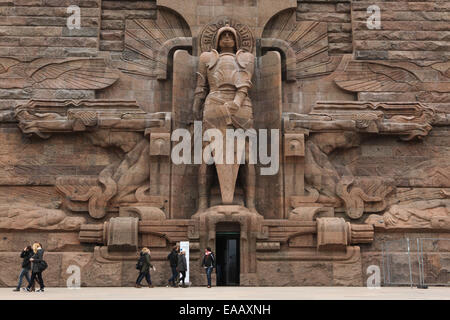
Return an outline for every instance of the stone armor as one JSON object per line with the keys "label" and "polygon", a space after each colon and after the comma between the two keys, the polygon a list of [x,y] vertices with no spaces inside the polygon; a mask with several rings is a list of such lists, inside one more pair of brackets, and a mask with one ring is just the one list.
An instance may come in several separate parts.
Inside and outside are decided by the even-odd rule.
{"label": "stone armor", "polygon": [[[203,123],[204,129],[213,128],[223,130],[230,125],[235,128],[250,129],[253,125],[253,115],[251,102],[247,94],[252,85],[251,80],[254,68],[254,56],[240,49],[236,54],[228,53],[219,54],[215,49],[211,51],[203,53],[200,57],[196,95],[199,95],[202,100],[206,98],[203,111]],[[246,96],[241,106],[233,115],[224,104],[233,101],[238,91],[245,93]]]}

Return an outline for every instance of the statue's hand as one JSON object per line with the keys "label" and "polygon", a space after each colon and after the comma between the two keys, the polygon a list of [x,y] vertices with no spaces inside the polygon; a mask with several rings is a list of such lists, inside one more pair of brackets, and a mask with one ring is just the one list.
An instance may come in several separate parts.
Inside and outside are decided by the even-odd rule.
{"label": "statue's hand", "polygon": [[235,114],[239,109],[239,105],[237,104],[233,101],[228,101],[230,102],[226,102],[224,105],[229,111],[231,114]]}

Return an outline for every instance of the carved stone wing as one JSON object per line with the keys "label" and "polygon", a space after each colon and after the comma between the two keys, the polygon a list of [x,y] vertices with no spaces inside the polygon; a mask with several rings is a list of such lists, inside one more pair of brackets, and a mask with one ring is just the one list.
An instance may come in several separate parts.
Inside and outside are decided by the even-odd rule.
{"label": "carved stone wing", "polygon": [[42,89],[85,89],[92,90],[105,88],[113,84],[119,77],[118,72],[107,67],[105,61],[101,58],[80,58],[56,59],[40,58],[30,62],[20,61],[16,59],[4,57],[0,57],[0,88],[8,89],[32,87]]}
{"label": "carved stone wing", "polygon": [[335,56],[329,56],[328,52],[329,46],[327,29],[328,31],[327,22],[303,21],[296,21],[296,10],[287,10],[272,18],[267,24],[264,29],[261,41],[261,45],[264,50],[276,49],[283,52],[286,60],[286,80],[291,81],[298,79],[326,76],[333,72],[341,61],[341,57]]}
{"label": "carved stone wing", "polygon": [[20,63],[20,61],[16,59],[7,57],[1,57],[0,60],[0,75],[8,72],[8,71],[11,67]]}
{"label": "carved stone wing", "polygon": [[114,62],[118,69],[125,73],[133,75],[143,76],[160,79],[160,80],[167,79],[167,72],[170,61],[168,61],[170,52],[176,48],[182,48],[187,49],[192,47],[192,35],[189,26],[183,18],[177,14],[167,9],[161,8],[158,9],[157,20],[139,19],[131,19],[127,20],[125,28],[125,40],[124,38],[125,49],[120,60]]}
{"label": "carved stone wing", "polygon": [[119,76],[117,72],[107,67],[104,60],[100,58],[101,59],[80,59],[58,62],[49,63],[39,67],[37,69],[31,68],[29,71],[29,77],[34,81],[33,88],[60,89],[101,89],[110,86],[117,80]]}
{"label": "carved stone wing", "polygon": [[350,61],[342,74],[338,75],[335,80],[336,84],[343,89],[348,91],[357,92],[365,91],[368,92],[398,92],[417,91],[417,87],[421,82],[413,73],[399,67],[393,67],[365,61]]}
{"label": "carved stone wing", "polygon": [[25,74],[24,70],[27,63],[22,62],[17,59],[6,57],[0,57],[0,88],[4,89],[8,89],[23,88],[30,85],[30,81]]}

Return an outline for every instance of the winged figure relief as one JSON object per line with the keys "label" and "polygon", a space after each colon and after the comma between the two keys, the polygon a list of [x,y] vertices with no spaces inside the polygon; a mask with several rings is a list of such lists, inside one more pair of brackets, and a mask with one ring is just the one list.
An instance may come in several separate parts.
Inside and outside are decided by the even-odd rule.
{"label": "winged figure relief", "polygon": [[391,92],[400,93],[415,92],[417,100],[423,102],[430,102],[437,103],[450,102],[450,97],[448,94],[450,91],[450,63],[436,63],[425,66],[420,66],[407,62],[385,62],[363,61],[350,61],[336,77],[335,82],[338,86],[345,90],[355,92]]}
{"label": "winged figure relief", "polygon": [[58,59],[39,58],[30,62],[25,62],[14,58],[6,57],[0,57],[0,88],[7,89],[40,88],[38,89],[88,89],[92,90],[105,88],[113,84],[119,77],[119,73],[116,71],[107,67],[105,61],[101,58],[80,58]]}
{"label": "winged figure relief", "polygon": [[346,90],[356,92],[397,92],[418,91],[421,82],[417,76],[411,72],[402,68],[385,66],[376,63],[355,61],[350,61],[342,74],[338,75],[335,79],[337,85]]}

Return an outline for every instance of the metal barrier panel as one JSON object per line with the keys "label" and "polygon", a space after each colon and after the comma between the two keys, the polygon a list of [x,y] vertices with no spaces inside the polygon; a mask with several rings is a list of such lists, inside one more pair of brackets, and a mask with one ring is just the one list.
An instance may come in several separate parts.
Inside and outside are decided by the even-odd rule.
{"label": "metal barrier panel", "polygon": [[450,239],[436,238],[417,238],[417,253],[420,275],[420,284],[423,286],[450,286]]}
{"label": "metal barrier panel", "polygon": [[411,242],[409,238],[403,238],[401,239],[384,241],[382,245],[383,282],[384,286],[413,286],[414,282],[419,283],[418,272],[415,273],[415,276],[413,280],[413,269],[418,270],[418,263],[413,261],[411,255]]}

